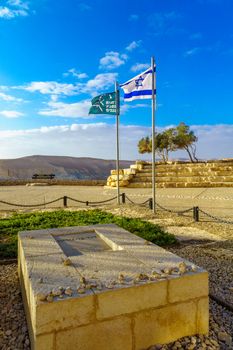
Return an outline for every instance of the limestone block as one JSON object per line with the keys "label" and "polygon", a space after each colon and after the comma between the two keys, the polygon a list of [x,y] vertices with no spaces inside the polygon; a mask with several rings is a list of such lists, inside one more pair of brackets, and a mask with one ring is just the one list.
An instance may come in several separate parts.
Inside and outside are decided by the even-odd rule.
{"label": "limestone block", "polygon": [[131,169],[129,168],[127,169],[123,169],[124,175],[128,175],[131,174]]}
{"label": "limestone block", "polygon": [[51,333],[49,334],[41,335],[37,337],[35,346],[31,347],[35,350],[54,350],[55,342],[55,334]]}
{"label": "limestone block", "polygon": [[123,180],[131,181],[129,180],[133,179],[134,175],[130,174],[126,175],[124,175]]}
{"label": "limestone block", "polygon": [[95,317],[94,302],[94,298],[93,294],[88,296],[78,298],[56,301],[49,303],[47,302],[37,305],[36,312],[36,330],[37,334],[42,334],[46,332],[57,331],[65,328],[72,327],[76,327],[80,325],[84,325],[93,322]]}
{"label": "limestone block", "polygon": [[130,169],[135,170],[137,170],[138,169],[136,164],[132,164],[134,165],[130,165]]}
{"label": "limestone block", "polygon": [[97,319],[101,320],[107,318],[113,317],[119,315],[143,310],[164,305],[167,303],[167,281],[161,281],[159,282],[153,283],[145,285],[121,289],[112,292],[110,291],[104,293],[98,294],[97,298],[98,300]]}
{"label": "limestone block", "polygon": [[134,175],[136,174],[136,173],[135,169],[134,169],[128,168],[130,169],[124,169],[124,175],[132,175],[130,174]]}
{"label": "limestone block", "polygon": [[129,181],[125,180],[121,180],[120,182],[119,180],[119,186],[123,187],[127,187],[129,185]]}
{"label": "limestone block", "polygon": [[199,300],[197,306],[197,333],[200,334],[208,334],[209,328],[209,298],[207,297]]}
{"label": "limestone block", "polygon": [[57,333],[56,338],[56,350],[65,350],[63,349],[75,350],[132,350],[132,341],[131,322],[130,318],[124,317],[119,318],[103,322],[93,324],[86,326]]}
{"label": "limestone block", "polygon": [[173,278],[169,280],[168,285],[168,301],[171,303],[179,302],[195,298],[204,297],[208,296],[208,272],[202,272],[197,274],[191,274],[185,275],[179,278]]}
{"label": "limestone block", "polygon": [[178,305],[172,305],[151,311],[143,312],[136,314],[134,319],[135,321],[134,333],[135,335],[135,350],[145,349],[155,344],[162,344],[171,342],[185,336],[192,335],[196,334],[197,330],[196,323],[196,312],[197,306],[195,302],[191,301],[191,302],[176,304]]}
{"label": "limestone block", "polygon": [[143,168],[143,164],[139,164],[141,163],[137,164],[137,168],[138,170],[142,170]]}
{"label": "limestone block", "polygon": [[117,183],[116,185],[116,181],[112,181],[111,183],[111,187],[116,187]]}
{"label": "limestone block", "polygon": [[[118,170],[115,169],[111,170],[111,175],[117,175],[117,171]],[[119,174],[122,175],[124,174],[124,169],[119,169]]]}
{"label": "limestone block", "polygon": [[[112,179],[113,181],[117,181],[117,175],[112,175]],[[119,180],[124,180],[124,175],[120,174],[119,176]]]}

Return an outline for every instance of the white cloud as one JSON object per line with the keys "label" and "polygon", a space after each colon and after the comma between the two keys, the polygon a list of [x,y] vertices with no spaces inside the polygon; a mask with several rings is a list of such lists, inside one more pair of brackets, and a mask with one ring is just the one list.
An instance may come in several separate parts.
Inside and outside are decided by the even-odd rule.
{"label": "white cloud", "polygon": [[63,76],[68,76],[70,75],[78,79],[83,79],[88,78],[88,75],[85,73],[81,73],[83,72],[78,71],[74,68],[72,68],[67,71],[69,72],[64,73]]}
{"label": "white cloud", "polygon": [[53,99],[57,98],[54,96],[71,96],[78,95],[83,93],[87,93],[92,95],[96,93],[100,90],[102,91],[111,87],[114,83],[118,75],[117,73],[103,73],[97,75],[93,78],[84,83],[78,82],[74,84],[64,83],[59,83],[54,81],[40,82],[32,82],[26,85],[22,86],[14,86],[13,88],[27,91],[32,92],[38,92],[42,94],[51,95]]}
{"label": "white cloud", "polygon": [[28,1],[16,0],[9,0],[7,1],[8,5],[15,7],[16,7],[27,10],[29,9]]}
{"label": "white cloud", "polygon": [[11,102],[22,102],[23,100],[24,99],[13,97],[15,96],[10,95],[0,92],[0,99],[4,100],[2,101]]}
{"label": "white cloud", "polygon": [[[0,153],[0,158],[12,158],[35,154],[54,155],[66,155],[80,157],[94,157],[108,159],[115,159],[115,125],[111,125],[104,123],[96,123],[92,124],[77,124],[48,127],[44,127],[36,129],[22,130],[12,130],[0,131],[1,144]],[[121,159],[134,159],[138,158],[137,147],[137,143],[139,139],[149,132],[149,128],[138,126],[128,126],[120,125],[120,145]]]}
{"label": "white cloud", "polygon": [[137,63],[131,67],[131,71],[135,72],[142,71],[147,70],[145,69],[149,68],[150,64],[146,63]]}
{"label": "white cloud", "polygon": [[[77,124],[58,126],[42,127],[37,129],[19,130],[10,130],[0,131],[1,146],[0,151],[0,158],[9,158],[35,154],[60,155],[95,157],[110,159],[115,159],[115,125],[103,123],[94,123],[92,124]],[[228,125],[193,125],[191,128],[199,138],[197,149],[197,157],[203,159],[232,157],[233,141],[233,124]],[[151,135],[151,128],[136,125],[128,126],[120,124],[120,159],[150,159],[152,155],[139,155],[137,151],[137,144],[139,139],[147,135]],[[173,153],[173,158],[178,157],[187,157],[185,152]]]}
{"label": "white cloud", "polygon": [[83,84],[82,88],[82,92],[88,93],[92,94],[98,92],[98,91],[107,89],[112,87],[114,90],[114,86],[113,86],[117,78],[118,74],[119,73],[102,73],[104,74],[99,74],[94,77],[96,78],[91,79],[85,84]]}
{"label": "white cloud", "polygon": [[29,9],[28,2],[19,0],[9,0],[6,2],[6,6],[0,6],[0,18],[7,19],[12,19],[16,17],[24,17],[29,15]]}
{"label": "white cloud", "polygon": [[24,115],[25,114],[17,111],[11,110],[2,110],[4,111],[0,111],[0,115],[6,118],[16,118],[20,117]]}
{"label": "white cloud", "polygon": [[139,41],[132,41],[126,48],[126,50],[131,52],[132,51],[140,46],[142,42],[142,40],[137,40]]}
{"label": "white cloud", "polygon": [[189,57],[193,56],[199,52],[200,51],[200,47],[194,47],[193,49],[187,50],[184,54],[185,57]]}
{"label": "white cloud", "polygon": [[72,118],[78,118],[89,119],[93,117],[89,116],[88,115],[89,109],[91,105],[90,101],[88,100],[87,100],[75,103],[67,103],[52,101],[48,103],[48,108],[46,109],[41,110],[38,114],[46,116],[54,116]]}
{"label": "white cloud", "polygon": [[29,84],[25,86],[17,86],[13,88],[25,90],[31,92],[41,92],[39,93],[44,94],[61,95],[70,96],[78,94],[78,89],[77,85],[73,84],[60,83],[53,81],[50,81],[46,82],[32,82]]}
{"label": "white cloud", "polygon": [[104,69],[114,69],[120,67],[120,66],[125,64],[128,57],[127,55],[118,53],[118,52],[111,51],[105,53],[105,56],[100,59],[100,64],[99,68]]}

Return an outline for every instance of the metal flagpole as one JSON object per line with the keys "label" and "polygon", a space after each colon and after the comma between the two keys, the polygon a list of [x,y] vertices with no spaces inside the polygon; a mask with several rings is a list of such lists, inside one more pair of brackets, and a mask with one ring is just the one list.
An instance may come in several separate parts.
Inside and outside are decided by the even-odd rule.
{"label": "metal flagpole", "polygon": [[154,66],[155,68],[155,61],[153,56],[151,59],[152,79],[152,197],[153,209],[153,213],[155,213],[156,205],[156,188],[155,169],[155,106],[155,71]]}
{"label": "metal flagpole", "polygon": [[119,95],[118,84],[119,83],[115,82],[116,104],[116,160],[117,178],[117,203],[120,204],[120,195],[119,178]]}

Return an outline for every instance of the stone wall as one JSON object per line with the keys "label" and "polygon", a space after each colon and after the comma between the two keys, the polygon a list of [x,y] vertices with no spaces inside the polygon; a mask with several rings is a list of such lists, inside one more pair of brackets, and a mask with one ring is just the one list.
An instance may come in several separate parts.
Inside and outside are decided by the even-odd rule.
{"label": "stone wall", "polygon": [[[165,164],[161,162],[156,162],[156,181],[157,187],[162,187],[167,188],[171,187],[175,188],[190,187],[233,187],[233,158],[231,159],[227,159],[194,163],[181,161],[169,162]],[[135,164],[131,165],[129,169],[120,169],[120,187],[152,187],[152,165],[148,162],[137,161]],[[116,187],[117,183],[117,174],[116,170],[112,170],[110,175],[107,180],[107,187]]]}

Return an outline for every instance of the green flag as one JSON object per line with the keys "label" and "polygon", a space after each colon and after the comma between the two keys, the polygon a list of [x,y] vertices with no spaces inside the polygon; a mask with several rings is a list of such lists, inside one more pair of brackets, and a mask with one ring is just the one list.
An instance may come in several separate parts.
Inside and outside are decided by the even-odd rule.
{"label": "green flag", "polygon": [[[103,114],[116,115],[117,110],[116,101],[116,92],[111,92],[113,93],[107,93],[94,97],[91,102],[93,104],[92,105],[89,111],[89,114]],[[118,109],[119,107],[119,101],[118,103]]]}

